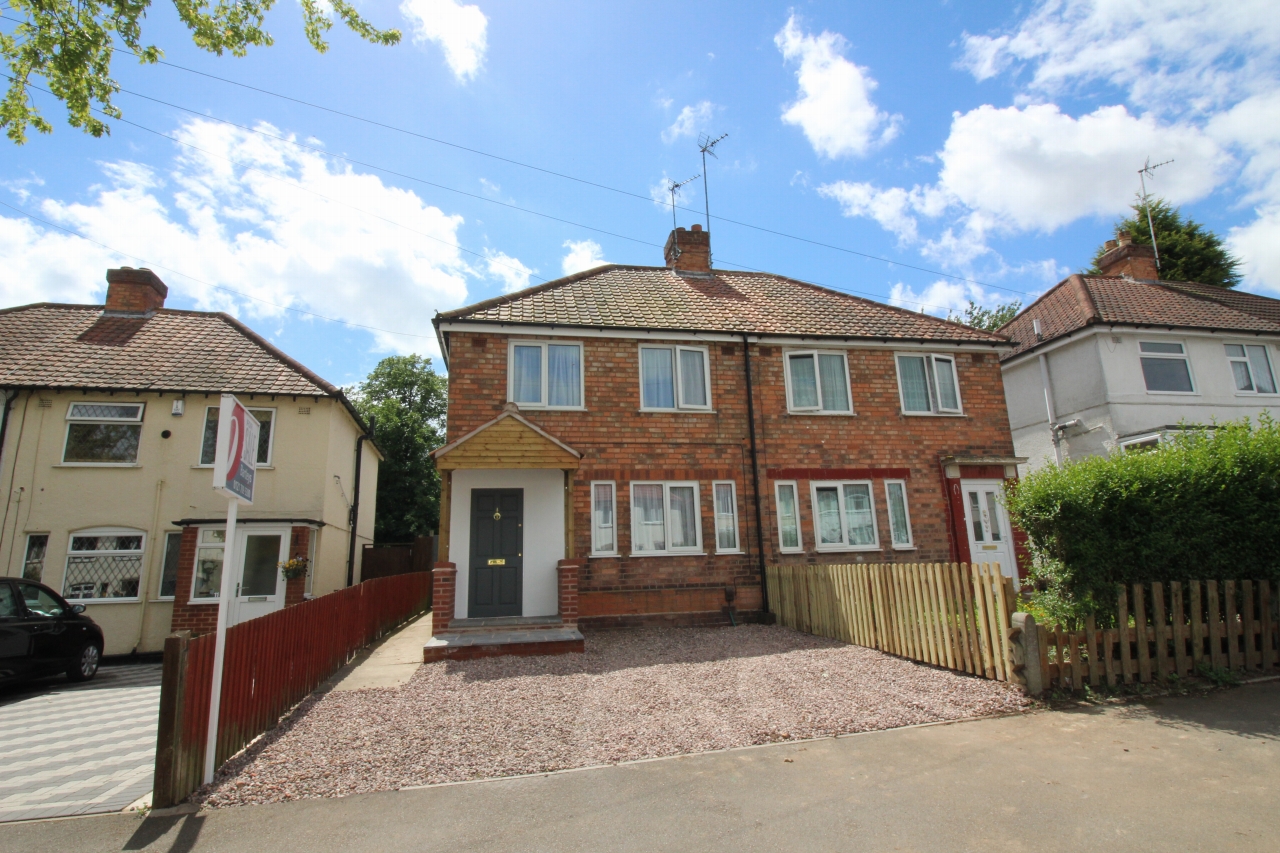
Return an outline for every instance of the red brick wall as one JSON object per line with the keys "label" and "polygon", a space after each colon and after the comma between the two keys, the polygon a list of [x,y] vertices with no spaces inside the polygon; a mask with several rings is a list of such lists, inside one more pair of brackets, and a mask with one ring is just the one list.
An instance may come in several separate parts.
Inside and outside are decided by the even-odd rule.
{"label": "red brick wall", "polygon": [[[311,528],[304,526],[296,526],[292,528],[288,556],[289,560],[308,558],[310,551],[310,537],[312,533]],[[291,607],[301,603],[304,599],[307,576],[305,574],[296,578],[286,580],[285,607]],[[309,565],[308,572],[313,571],[314,567]]]}
{"label": "red brick wall", "polygon": [[[941,455],[1012,456],[1013,449],[998,361],[994,353],[958,354],[957,363],[964,417],[902,416],[892,349],[850,349],[848,353],[855,417],[787,414],[781,347],[751,345],[766,560],[771,563],[825,563],[857,560],[951,560],[953,540],[939,462]],[[630,553],[630,481],[655,479],[699,480],[705,556],[591,558],[584,563],[579,581],[582,620],[617,615],[721,610],[725,604],[724,587],[737,587],[737,610],[757,610],[761,606],[742,344],[709,344],[713,413],[656,413],[639,411],[638,341],[583,337],[587,412],[523,410],[521,414],[584,455],[574,479],[575,557],[590,553],[590,481],[613,480],[617,483],[619,553]],[[887,469],[874,478],[875,507],[884,552],[816,553],[808,478],[796,476],[806,553],[779,555],[770,469],[831,469]],[[449,440],[454,440],[498,415],[506,402],[508,346],[506,336],[451,332],[448,337],[450,356]],[[711,481],[733,479],[737,486],[740,546],[746,555],[715,556]],[[883,484],[886,474],[906,481],[916,551],[891,551]]]}

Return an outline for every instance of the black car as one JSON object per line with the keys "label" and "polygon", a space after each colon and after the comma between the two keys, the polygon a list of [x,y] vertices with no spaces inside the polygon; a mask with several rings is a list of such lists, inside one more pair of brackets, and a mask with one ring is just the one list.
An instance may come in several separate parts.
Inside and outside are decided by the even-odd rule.
{"label": "black car", "polygon": [[104,643],[102,629],[85,614],[83,605],[71,605],[43,584],[22,579],[0,578],[0,683],[66,672],[70,681],[87,681],[95,676],[99,666]]}

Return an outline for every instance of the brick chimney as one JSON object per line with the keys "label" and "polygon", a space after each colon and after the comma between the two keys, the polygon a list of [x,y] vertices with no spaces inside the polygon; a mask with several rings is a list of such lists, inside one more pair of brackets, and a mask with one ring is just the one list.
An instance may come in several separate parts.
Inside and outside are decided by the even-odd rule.
{"label": "brick chimney", "polygon": [[664,256],[667,267],[679,274],[689,274],[697,276],[709,276],[711,272],[711,260],[709,232],[703,230],[701,224],[693,224],[691,231],[679,227],[672,231],[664,247]]}
{"label": "brick chimney", "polygon": [[1152,247],[1133,243],[1129,231],[1119,231],[1116,240],[1107,240],[1104,247],[1108,251],[1096,262],[1103,276],[1122,277],[1147,280],[1159,280],[1159,274],[1155,261],[1155,253]]}
{"label": "brick chimney", "polygon": [[108,287],[105,306],[106,313],[128,315],[150,315],[163,306],[167,295],[167,287],[155,273],[146,268],[136,269],[129,267],[123,267],[118,269],[108,269],[106,276]]}

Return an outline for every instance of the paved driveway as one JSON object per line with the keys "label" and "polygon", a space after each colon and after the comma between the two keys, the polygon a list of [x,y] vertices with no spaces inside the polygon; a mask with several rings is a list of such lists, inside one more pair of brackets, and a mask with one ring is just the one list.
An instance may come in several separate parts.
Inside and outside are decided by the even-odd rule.
{"label": "paved driveway", "polygon": [[151,791],[161,676],[160,664],[104,666],[92,682],[77,686],[60,677],[22,686],[0,689],[0,822],[119,811]]}

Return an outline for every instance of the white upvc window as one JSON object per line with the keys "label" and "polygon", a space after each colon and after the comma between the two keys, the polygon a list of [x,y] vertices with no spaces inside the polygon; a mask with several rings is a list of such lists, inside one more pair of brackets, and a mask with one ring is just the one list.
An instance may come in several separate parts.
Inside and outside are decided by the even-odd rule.
{"label": "white upvc window", "polygon": [[49,534],[28,534],[22,575],[23,579],[38,582],[42,581],[48,546]]}
{"label": "white upvc window", "polygon": [[887,509],[889,517],[892,542],[894,548],[906,550],[914,548],[905,481],[899,480],[885,480],[885,485]]}
{"label": "white upvc window", "polygon": [[1277,388],[1266,346],[1250,344],[1229,344],[1225,345],[1226,354],[1232,370],[1237,392],[1244,394],[1277,394]]}
{"label": "white upvc window", "polygon": [[162,600],[174,600],[176,591],[178,571],[180,567],[181,541],[182,537],[181,531],[166,532],[161,576],[158,591],[158,598]]}
{"label": "white upvc window", "polygon": [[799,514],[798,493],[796,481],[777,481],[775,485],[775,502],[777,513],[780,553],[799,553],[804,551]]}
{"label": "white upvc window", "polygon": [[871,481],[813,481],[811,491],[816,546],[819,551],[849,551],[878,549],[879,543]]}
{"label": "white upvc window", "polygon": [[222,571],[224,563],[226,536],[226,528],[200,528],[198,535],[196,557],[190,597],[191,602],[217,602],[220,596]]}
{"label": "white upvc window", "polygon": [[702,552],[702,538],[699,487],[697,481],[676,481],[672,482],[632,482],[631,490],[632,554],[640,556]]}
{"label": "white upvc window", "polygon": [[138,600],[145,536],[142,531],[124,528],[99,528],[75,532],[71,536],[63,585],[63,597],[69,600],[99,599],[110,600]]}
{"label": "white upvc window", "polygon": [[807,351],[789,351],[785,353],[786,368],[785,376],[788,410],[794,413],[837,414],[852,414],[851,391],[846,351],[811,350]]}
{"label": "white upvc window", "polygon": [[717,553],[740,553],[738,517],[737,509],[736,486],[733,481],[713,481],[713,497]]}
{"label": "white upvc window", "polygon": [[76,402],[69,405],[66,417],[68,422],[62,460],[65,465],[136,465],[145,403]]}
{"label": "white upvc window", "polygon": [[616,498],[616,484],[612,481],[593,481],[590,485],[591,490],[592,556],[616,556],[618,552]]}
{"label": "white upvc window", "polygon": [[642,345],[639,349],[639,361],[642,411],[711,410],[711,386],[708,348],[703,347]]}
{"label": "white upvc window", "polygon": [[1146,389],[1150,393],[1183,394],[1195,394],[1195,388],[1190,366],[1183,343],[1171,341],[1139,341],[1140,361]]}
{"label": "white upvc window", "polygon": [[[249,413],[260,423],[257,462],[258,467],[270,467],[272,463],[272,455],[275,431],[274,426],[277,410],[273,408],[248,408]],[[220,406],[207,406],[203,431],[199,464],[202,467],[212,467],[215,459]]]}
{"label": "white upvc window", "polygon": [[513,341],[509,344],[508,365],[508,400],[523,408],[564,409],[583,409],[585,394],[583,360],[583,345],[579,342]]}
{"label": "white upvc window", "polygon": [[962,407],[955,359],[951,356],[939,354],[897,353],[896,357],[898,380],[903,414],[962,414]]}

